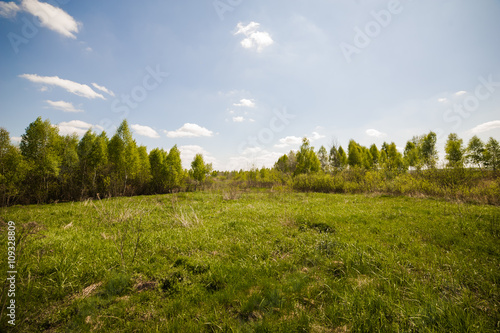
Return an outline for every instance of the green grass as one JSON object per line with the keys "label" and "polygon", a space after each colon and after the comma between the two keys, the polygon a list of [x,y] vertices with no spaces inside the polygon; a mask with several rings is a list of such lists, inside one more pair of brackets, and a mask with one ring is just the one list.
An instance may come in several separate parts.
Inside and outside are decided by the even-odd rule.
{"label": "green grass", "polygon": [[[399,332],[498,332],[500,328],[500,207],[453,203],[440,200],[401,197],[252,191],[232,196],[219,192],[202,192],[33,206],[18,206],[2,209],[1,216],[4,221],[14,220],[18,228],[31,222],[32,232],[18,250],[17,329],[24,332],[52,331],[167,332]],[[0,247],[6,249],[7,226],[3,225]],[[5,254],[0,264],[2,275],[7,266]],[[0,325],[8,329],[4,312]]]}

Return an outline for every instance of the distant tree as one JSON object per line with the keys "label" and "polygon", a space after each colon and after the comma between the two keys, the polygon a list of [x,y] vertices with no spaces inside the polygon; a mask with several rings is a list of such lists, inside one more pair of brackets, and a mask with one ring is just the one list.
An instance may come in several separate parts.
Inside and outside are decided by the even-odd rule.
{"label": "distant tree", "polygon": [[390,144],[386,144],[384,151],[385,154],[386,152],[386,160],[384,166],[387,170],[396,171],[400,171],[400,172],[405,170],[405,165],[402,154],[397,150],[397,145],[393,142]]}
{"label": "distant tree", "polygon": [[288,168],[290,173],[294,174],[297,168],[297,155],[292,149],[288,154]]}
{"label": "distant tree", "polygon": [[435,168],[437,163],[438,157],[438,153],[436,147],[437,137],[435,133],[431,131],[426,135],[422,137],[420,144],[420,148],[419,150],[421,154],[421,159],[424,165],[428,168]]}
{"label": "distant tree", "polygon": [[463,157],[464,155],[463,140],[459,138],[456,133],[452,133],[448,135],[448,139],[445,145],[445,150],[446,154],[445,157],[448,162],[446,166],[453,168],[458,168],[463,167]]}
{"label": "distant tree", "polygon": [[208,174],[212,171],[212,166],[211,164],[207,164],[204,162],[203,155],[201,154],[196,154],[191,164],[190,176],[196,181],[198,185],[202,183],[205,179]]}
{"label": "distant tree", "polygon": [[7,130],[0,128],[0,185],[1,201],[0,205],[4,206],[11,204],[12,201],[19,198],[23,194],[21,190],[22,188],[22,183],[26,175],[26,165],[18,148],[12,145],[10,141],[10,136]]}
{"label": "distant tree", "polygon": [[344,170],[348,165],[348,159],[347,155],[342,147],[343,146],[339,146],[338,151],[339,164],[339,168],[340,170]]}
{"label": "distant tree", "polygon": [[486,165],[490,168],[495,171],[499,170],[500,164],[500,146],[499,142],[492,137],[490,137],[486,145],[485,156]]}
{"label": "distant tree", "polygon": [[181,187],[184,179],[184,170],[183,170],[180,156],[180,152],[178,149],[176,144],[170,150],[166,158],[166,162],[167,176],[166,178],[167,182],[167,187],[170,192],[177,190]]}
{"label": "distant tree", "polygon": [[149,157],[151,172],[151,183],[152,189],[154,193],[162,193],[166,190],[167,186],[167,174],[166,159],[168,154],[163,149],[155,148],[149,153]]}
{"label": "distant tree", "polygon": [[289,173],[290,171],[289,160],[287,155],[285,154],[281,156],[275,164],[274,167],[277,170],[283,173]]}
{"label": "distant tree", "polygon": [[362,165],[364,168],[368,170],[373,168],[373,158],[371,153],[369,149],[363,146],[359,146],[359,147],[361,154]]}
{"label": "distant tree", "polygon": [[297,155],[297,166],[295,172],[296,176],[298,174],[318,172],[321,167],[321,163],[316,154],[313,147],[310,146],[310,142],[307,138],[303,138],[301,147]]}
{"label": "distant tree", "polygon": [[93,164],[91,155],[96,138],[95,134],[90,128],[83,136],[80,140],[77,146],[77,152],[79,163],[79,182],[78,186],[80,190],[80,196],[83,197],[88,196],[91,189],[93,176]]}
{"label": "distant tree", "polygon": [[325,171],[326,172],[328,171],[329,163],[328,153],[325,147],[323,146],[322,145],[318,151],[317,156],[320,162],[321,166],[321,170]]}
{"label": "distant tree", "polygon": [[21,152],[28,165],[26,184],[27,193],[33,196],[37,203],[47,202],[51,193],[56,187],[57,176],[59,175],[61,158],[58,154],[57,147],[59,137],[58,132],[58,128],[51,125],[49,120],[42,121],[41,117],[39,117],[27,127],[25,132],[22,136],[20,147]]}
{"label": "distant tree", "polygon": [[467,163],[473,166],[481,168],[485,162],[484,157],[485,150],[485,146],[481,139],[475,135],[469,141],[466,150],[466,159]]}
{"label": "distant tree", "polygon": [[408,141],[405,147],[404,154],[404,159],[407,165],[411,167],[417,168],[418,170],[421,168],[420,161],[420,157],[419,159],[420,154],[418,146],[414,141]]}
{"label": "distant tree", "polygon": [[90,155],[90,165],[92,174],[91,191],[91,195],[100,195],[100,193],[104,193],[109,192],[110,188],[110,170],[109,157],[108,152],[109,140],[105,131],[104,130],[101,134],[96,137],[93,143],[92,148]]}
{"label": "distant tree", "polygon": [[360,167],[364,166],[363,165],[363,158],[360,147],[359,146],[355,141],[351,139],[349,142],[348,149],[348,163],[351,168]]}
{"label": "distant tree", "polygon": [[146,146],[140,146],[137,148],[138,160],[138,167],[136,175],[136,186],[140,193],[145,193],[147,189],[147,185],[149,184],[151,177],[151,168]]}
{"label": "distant tree", "polygon": [[330,148],[329,159],[330,169],[335,171],[340,169],[340,162],[339,153],[337,147],[334,145],[332,145],[331,150]]}
{"label": "distant tree", "polygon": [[127,193],[127,187],[135,178],[138,168],[138,152],[136,142],[133,140],[131,131],[126,120],[123,121],[110,141],[108,146],[109,158],[112,168],[111,173],[112,189],[115,195],[122,195]]}
{"label": "distant tree", "polygon": [[61,158],[60,167],[60,171],[58,177],[59,182],[57,190],[58,190],[58,197],[64,200],[74,200],[78,199],[80,195],[78,177],[79,165],[79,161],[77,149],[79,140],[76,134],[68,135],[62,137],[58,140],[57,153]]}
{"label": "distant tree", "polygon": [[372,157],[372,162],[371,164],[373,168],[377,168],[379,164],[380,153],[376,145],[374,144],[373,143],[370,147],[370,153]]}

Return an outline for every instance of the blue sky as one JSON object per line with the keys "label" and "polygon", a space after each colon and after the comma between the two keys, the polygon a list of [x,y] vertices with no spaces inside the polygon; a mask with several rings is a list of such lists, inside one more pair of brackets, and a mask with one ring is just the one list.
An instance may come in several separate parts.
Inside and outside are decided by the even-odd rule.
{"label": "blue sky", "polygon": [[133,129],[135,140],[151,149],[157,147],[169,149],[176,143],[182,152],[185,168],[199,151],[219,170],[272,166],[279,156],[300,146],[300,137],[308,136],[315,148],[335,142],[346,147],[351,137],[364,145],[394,141],[400,148],[414,136],[434,131],[438,133],[441,156],[448,133],[455,132],[467,142],[474,133],[484,140],[491,136],[500,138],[500,0],[389,1],[347,0],[275,0],[97,1],[55,0],[48,3],[36,0],[0,2],[0,125],[8,130],[15,142],[39,115],[59,126],[61,135],[75,131],[80,134],[92,125],[97,133],[104,129],[111,136],[125,116]]}

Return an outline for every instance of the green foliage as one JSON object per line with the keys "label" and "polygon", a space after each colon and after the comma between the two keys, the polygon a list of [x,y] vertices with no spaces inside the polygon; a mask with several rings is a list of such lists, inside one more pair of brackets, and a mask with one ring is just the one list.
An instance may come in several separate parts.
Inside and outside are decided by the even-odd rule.
{"label": "green foliage", "polygon": [[321,170],[325,171],[326,172],[330,170],[328,170],[329,162],[329,158],[328,153],[325,147],[323,146],[322,145],[318,151],[317,156],[321,164]]}
{"label": "green foliage", "polygon": [[445,157],[448,162],[447,165],[448,167],[457,168],[463,167],[464,155],[463,140],[459,138],[456,133],[451,133],[448,137],[445,147],[446,156]]}
{"label": "green foliage", "polygon": [[487,166],[495,171],[499,169],[500,167],[500,145],[498,141],[491,137],[490,138],[487,144],[486,143],[486,148],[484,154],[484,159],[485,163]]}
{"label": "green foliage", "polygon": [[[8,207],[2,210],[2,220],[14,220],[20,232],[28,232],[18,259],[16,285],[16,321],[17,330],[25,332],[53,331],[154,332],[203,332],[210,331],[245,332],[261,331],[282,332],[494,332],[498,330],[498,315],[496,311],[500,294],[498,283],[500,220],[499,207],[421,198],[398,197],[385,195],[352,195],[279,192],[269,190],[241,193],[237,199],[228,201],[217,191],[173,194],[42,205]],[[361,176],[376,183],[378,172],[358,170],[355,176],[348,171],[335,173],[352,180]],[[177,221],[179,212],[195,216],[203,223],[193,223],[187,228]],[[412,181],[412,174],[401,174],[394,186],[403,191]],[[324,175],[320,172],[296,176],[322,179]],[[7,318],[4,314],[0,320],[0,328],[7,328]],[[41,221],[30,228],[23,226],[33,220]],[[0,245],[7,246],[5,236]],[[441,170],[423,170],[427,173]]]}
{"label": "green foliage", "polygon": [[57,128],[52,126],[48,120],[42,121],[41,117],[39,117],[26,128],[26,133],[22,135],[22,139],[20,145],[21,152],[26,162],[28,167],[25,185],[30,196],[39,203],[47,201],[56,188],[56,181],[60,171],[61,156],[58,153],[58,144],[60,139]]}
{"label": "green foliage", "polygon": [[198,184],[202,183],[205,179],[208,174],[212,171],[212,165],[210,164],[205,164],[202,154],[196,154],[191,164],[191,169],[189,173],[192,178],[195,179]]}
{"label": "green foliage", "polygon": [[14,147],[10,142],[10,135],[4,128],[0,128],[0,192],[2,197],[1,206],[8,205],[12,202],[14,202],[23,195],[22,190],[24,178],[26,175],[27,166],[18,148]]}
{"label": "green foliage", "polygon": [[485,152],[485,148],[484,144],[480,138],[475,135],[469,140],[466,150],[466,159],[468,163],[474,166],[479,168],[483,166],[485,162],[484,154]]}
{"label": "green foliage", "polygon": [[310,142],[307,138],[303,138],[301,147],[297,155],[297,164],[296,169],[294,173],[295,175],[299,174],[310,173],[318,172],[321,168],[321,163],[318,157],[314,151],[314,148],[310,146]]}

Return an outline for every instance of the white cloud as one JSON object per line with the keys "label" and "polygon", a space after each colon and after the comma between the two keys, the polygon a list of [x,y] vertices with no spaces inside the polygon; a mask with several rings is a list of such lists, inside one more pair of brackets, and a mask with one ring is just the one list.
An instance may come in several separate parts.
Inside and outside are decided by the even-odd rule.
{"label": "white cloud", "polygon": [[105,100],[104,96],[96,92],[91,88],[87,85],[60,78],[56,76],[49,77],[47,76],[40,76],[36,74],[23,74],[18,77],[24,78],[32,82],[45,84],[46,85],[53,85],[61,87],[69,92],[79,96],[91,99],[98,98]]}
{"label": "white cloud", "polygon": [[274,42],[272,38],[268,32],[259,31],[260,23],[252,22],[245,26],[241,22],[237,24],[237,30],[234,35],[242,34],[247,37],[241,41],[242,47],[246,49],[256,49],[257,52],[262,52],[264,48],[269,46],[273,44]]}
{"label": "white cloud", "polygon": [[302,138],[301,137],[293,136],[288,136],[284,138],[282,138],[278,141],[281,143],[275,145],[275,147],[279,148],[283,148],[292,145],[297,145],[301,144],[302,140]]}
{"label": "white cloud", "polygon": [[479,125],[475,127],[468,131],[471,134],[477,134],[489,131],[495,129],[500,128],[500,120],[495,120],[493,121],[487,122]]}
{"label": "white cloud", "polygon": [[145,126],[137,124],[134,124],[130,126],[133,131],[137,134],[143,136],[145,136],[151,138],[160,138],[160,136],[155,130],[148,126]]}
{"label": "white cloud", "polygon": [[[226,170],[238,170],[242,169],[244,170],[248,170],[254,167],[260,168],[264,166],[265,167],[271,168],[282,154],[277,152],[271,152],[264,150],[259,150],[255,148],[251,148],[246,150],[247,155],[250,154],[250,156],[242,156],[230,157],[228,165],[225,166]],[[255,149],[254,152],[250,150]]]}
{"label": "white cloud", "polygon": [[246,99],[241,99],[239,103],[232,104],[235,106],[242,107],[251,107],[251,108],[255,107],[255,102],[252,100]]}
{"label": "white cloud", "polygon": [[314,141],[318,140],[325,137],[325,136],[320,134],[317,132],[312,132],[312,136],[309,138],[311,142]]}
{"label": "white cloud", "polygon": [[37,0],[23,0],[21,4],[23,10],[37,17],[41,25],[66,37],[74,39],[76,38],[75,34],[79,32],[80,23],[76,21],[73,17],[60,8],[52,6],[50,3],[40,2]]}
{"label": "white cloud", "polygon": [[457,96],[461,96],[467,93],[466,91],[459,91],[454,94]]}
{"label": "white cloud", "polygon": [[381,138],[386,136],[387,134],[384,133],[374,129],[368,129],[366,132],[367,135],[374,137]]}
{"label": "white cloud", "polygon": [[52,125],[59,128],[59,133],[62,135],[70,135],[74,133],[75,133],[79,136],[83,136],[88,129],[92,128],[96,128],[102,130],[104,128],[98,125],[94,125],[78,120],[74,120],[72,121],[66,122],[62,122],[57,125]]}
{"label": "white cloud", "polygon": [[203,147],[196,145],[185,145],[178,148],[181,153],[181,159],[184,169],[191,169],[191,163],[196,155],[197,154],[202,154],[205,163],[212,163],[214,168],[216,168],[217,162],[216,158],[214,157],[207,151]]}
{"label": "white cloud", "polygon": [[[279,148],[284,148],[290,146],[294,146],[303,144],[302,143],[303,137],[292,136],[288,136],[279,140],[280,144],[275,144],[274,147]],[[320,139],[325,137],[325,136],[318,133],[318,132],[314,131],[311,135],[305,137],[309,139],[310,142],[312,142]]]}
{"label": "white cloud", "polygon": [[18,143],[22,141],[22,137],[16,137],[14,136],[10,138],[12,142]]}
{"label": "white cloud", "polygon": [[107,88],[103,86],[99,86],[98,84],[94,83],[91,84],[97,89],[101,91],[106,93],[111,96],[113,97],[116,95],[111,91],[107,89]]}
{"label": "white cloud", "polygon": [[72,103],[63,101],[56,101],[46,100],[46,101],[50,106],[50,107],[54,109],[59,110],[66,112],[84,112],[83,110],[75,108]]}
{"label": "white cloud", "polygon": [[438,102],[443,103],[445,103],[449,100],[446,98],[440,98],[439,97]]}
{"label": "white cloud", "polygon": [[244,122],[245,120],[245,118],[241,116],[236,116],[238,117],[234,117],[232,118],[233,122]]}
{"label": "white cloud", "polygon": [[180,128],[174,131],[164,131],[168,138],[182,138],[203,137],[209,137],[213,136],[213,132],[207,129],[196,124],[186,123]]}
{"label": "white cloud", "polygon": [[6,2],[0,1],[0,16],[2,16],[8,18],[15,17],[17,13],[17,12],[21,11],[21,9],[16,3],[12,2]]}

